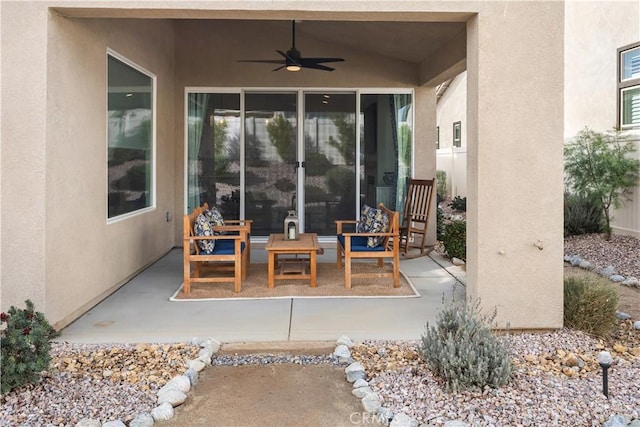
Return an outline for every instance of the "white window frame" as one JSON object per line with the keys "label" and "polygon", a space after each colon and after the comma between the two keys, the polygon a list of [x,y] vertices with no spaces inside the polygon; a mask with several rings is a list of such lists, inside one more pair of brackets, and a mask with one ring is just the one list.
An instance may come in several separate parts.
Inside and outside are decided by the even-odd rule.
{"label": "white window frame", "polygon": [[624,77],[624,66],[623,57],[628,54],[635,51],[640,52],[640,42],[639,42],[618,48],[617,52],[618,56],[617,101],[617,123],[619,128],[624,130],[640,128],[640,123],[624,124],[622,119],[625,112],[625,106],[623,102],[623,94],[631,90],[636,90],[640,89],[640,74],[635,76]]}
{"label": "white window frame", "polygon": [[[453,123],[452,136],[452,141],[453,147],[457,148],[461,148],[462,144],[462,132],[461,121],[457,121]],[[458,134],[457,136],[456,134],[456,130]]]}
{"label": "white window frame", "polygon": [[[111,224],[152,211],[156,209],[156,202],[157,180],[156,176],[157,172],[157,93],[157,76],[153,73],[119,53],[107,47],[105,66],[105,74],[108,80],[108,70],[109,56],[113,57],[128,66],[145,75],[151,79],[152,89],[152,100],[151,104],[152,112],[151,143],[151,166],[150,201],[149,206],[109,218],[108,193],[109,193],[108,184],[109,177],[108,164],[108,158],[105,172],[106,194],[106,205],[105,216],[107,220],[107,224]],[[105,87],[106,92],[105,97],[105,111],[108,111],[108,97],[109,85],[107,80]],[[105,144],[107,152],[109,148],[108,131],[105,135]]]}

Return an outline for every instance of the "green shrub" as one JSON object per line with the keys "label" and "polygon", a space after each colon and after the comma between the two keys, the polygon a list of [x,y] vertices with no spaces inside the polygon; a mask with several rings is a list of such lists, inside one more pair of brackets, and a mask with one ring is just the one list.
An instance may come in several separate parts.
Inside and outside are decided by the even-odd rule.
{"label": "green shrub", "polygon": [[442,199],[446,198],[447,194],[447,176],[446,171],[442,170],[437,170],[436,173],[436,191],[437,193]]}
{"label": "green shrub", "polygon": [[427,323],[426,333],[422,336],[422,340],[419,350],[420,355],[435,375],[439,376],[445,381],[447,390],[454,392],[467,388],[488,386],[495,387],[505,385],[508,381],[512,371],[512,365],[508,352],[500,340],[492,333],[490,325],[495,320],[496,312],[491,315],[481,315],[478,302],[471,304],[457,304],[451,301],[437,315],[436,326],[431,326]]}
{"label": "green shrub", "polygon": [[579,132],[574,140],[564,145],[564,159],[565,181],[573,193],[591,195],[596,197],[603,212],[605,233],[609,239],[611,235],[611,223],[613,211],[622,207],[631,197],[640,177],[640,160],[635,158],[636,147],[630,138],[618,129],[605,133],[597,132],[587,128]]}
{"label": "green shrub", "polygon": [[590,197],[565,193],[564,200],[564,236],[597,233],[601,233],[605,231],[605,225],[603,213],[598,200]]}
{"label": "green shrub", "polygon": [[444,248],[447,254],[451,258],[457,258],[462,260],[466,260],[466,222],[458,220],[459,221],[453,221],[445,226],[443,241]]}
{"label": "green shrub", "polygon": [[438,241],[442,241],[444,239],[445,229],[445,220],[444,213],[443,209],[438,206],[437,209],[437,222],[436,226],[437,238]]}
{"label": "green shrub", "polygon": [[281,178],[276,181],[274,185],[277,190],[287,193],[293,193],[296,188],[296,184],[291,181],[290,179],[285,178]]}
{"label": "green shrub", "polygon": [[456,196],[450,203],[449,206],[458,211],[461,211],[466,212],[466,204],[467,198],[465,197]]}
{"label": "green shrub", "polygon": [[333,165],[331,161],[323,154],[310,150],[305,152],[305,176],[323,176]]}
{"label": "green shrub", "polygon": [[0,314],[0,323],[6,323],[6,328],[2,332],[0,340],[0,354],[1,380],[0,393],[4,394],[15,388],[30,383],[36,383],[40,377],[40,372],[48,368],[50,361],[50,340],[59,335],[49,324],[42,313],[34,312],[34,305],[30,300],[26,300],[26,309],[17,309],[13,306],[5,313]]}
{"label": "green shrub", "polygon": [[610,334],[618,323],[615,314],[618,302],[618,294],[616,288],[608,279],[589,272],[581,272],[567,275],[564,280],[564,325],[570,328],[580,330],[596,336],[604,337]]}

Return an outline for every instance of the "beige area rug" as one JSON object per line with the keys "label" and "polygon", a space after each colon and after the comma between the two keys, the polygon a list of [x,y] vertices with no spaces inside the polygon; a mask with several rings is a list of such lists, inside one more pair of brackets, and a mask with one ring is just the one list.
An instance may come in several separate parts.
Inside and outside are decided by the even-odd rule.
{"label": "beige area rug", "polygon": [[[275,280],[275,288],[268,288],[268,271],[267,264],[251,264],[248,270],[246,280],[242,282],[242,288],[240,293],[233,293],[233,283],[192,283],[190,295],[184,294],[182,284],[171,297],[170,301],[193,301],[273,298],[396,298],[419,297],[420,295],[405,275],[400,271],[400,284],[399,288],[393,288],[391,277],[373,278],[352,278],[352,289],[346,289],[344,285],[344,269],[338,269],[335,263],[317,263],[316,288],[311,288],[308,279],[296,280]],[[381,272],[376,263],[352,263],[353,272]],[[392,268],[390,264],[385,264],[382,271],[391,272]]]}

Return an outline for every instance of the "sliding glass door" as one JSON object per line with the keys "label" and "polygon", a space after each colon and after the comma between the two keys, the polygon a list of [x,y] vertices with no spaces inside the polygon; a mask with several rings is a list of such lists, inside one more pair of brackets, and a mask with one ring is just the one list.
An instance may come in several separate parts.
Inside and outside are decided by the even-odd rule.
{"label": "sliding glass door", "polygon": [[257,236],[265,236],[271,233],[283,231],[283,220],[289,210],[296,210],[295,204],[297,189],[297,161],[298,105],[296,92],[287,93],[247,92],[245,96],[244,134],[245,148],[245,189],[244,194],[245,218],[253,220],[252,233]]}
{"label": "sliding glass door", "polygon": [[210,206],[217,206],[225,217],[238,220],[240,213],[240,125],[240,95],[231,93],[189,93],[187,101],[187,166],[186,171],[187,179],[186,198],[187,210],[190,211],[206,202]]}
{"label": "sliding glass door", "polygon": [[305,93],[304,101],[304,208],[305,230],[323,235],[335,235],[335,219],[353,219],[357,208],[356,163],[356,93],[328,92],[319,93]]}
{"label": "sliding glass door", "polygon": [[411,93],[359,94],[355,91],[298,91],[251,91],[231,93],[211,93],[193,92],[187,94],[186,207],[189,211],[205,202],[220,209],[224,217],[231,219],[244,218],[253,220],[252,235],[257,237],[282,232],[284,218],[290,209],[297,212],[302,230],[324,236],[335,236],[335,219],[355,219],[362,204],[376,205],[381,202],[392,209],[402,210],[407,179],[411,176],[412,129],[413,127]]}

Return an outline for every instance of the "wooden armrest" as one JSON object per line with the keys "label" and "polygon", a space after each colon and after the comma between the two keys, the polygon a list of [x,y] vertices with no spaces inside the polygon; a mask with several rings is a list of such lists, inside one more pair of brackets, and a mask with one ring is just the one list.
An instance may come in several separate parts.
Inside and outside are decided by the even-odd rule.
{"label": "wooden armrest", "polygon": [[249,232],[250,230],[249,226],[245,225],[225,225],[223,226],[214,226],[211,228],[215,231],[242,231]]}
{"label": "wooden armrest", "polygon": [[248,219],[234,220],[230,220],[224,219],[225,225],[230,224],[234,225],[235,224],[246,225],[250,226],[252,224],[253,220]]}
{"label": "wooden armrest", "polygon": [[398,233],[389,232],[385,233],[374,232],[370,233],[366,233],[362,232],[363,233],[342,233],[343,236],[348,237],[360,236],[361,237],[380,237],[380,236],[384,237],[389,236],[391,237],[398,236]]}
{"label": "wooden armrest", "polygon": [[220,240],[224,239],[231,240],[243,239],[243,235],[214,235],[212,236],[193,236],[185,237],[185,240],[189,239],[190,240]]}

